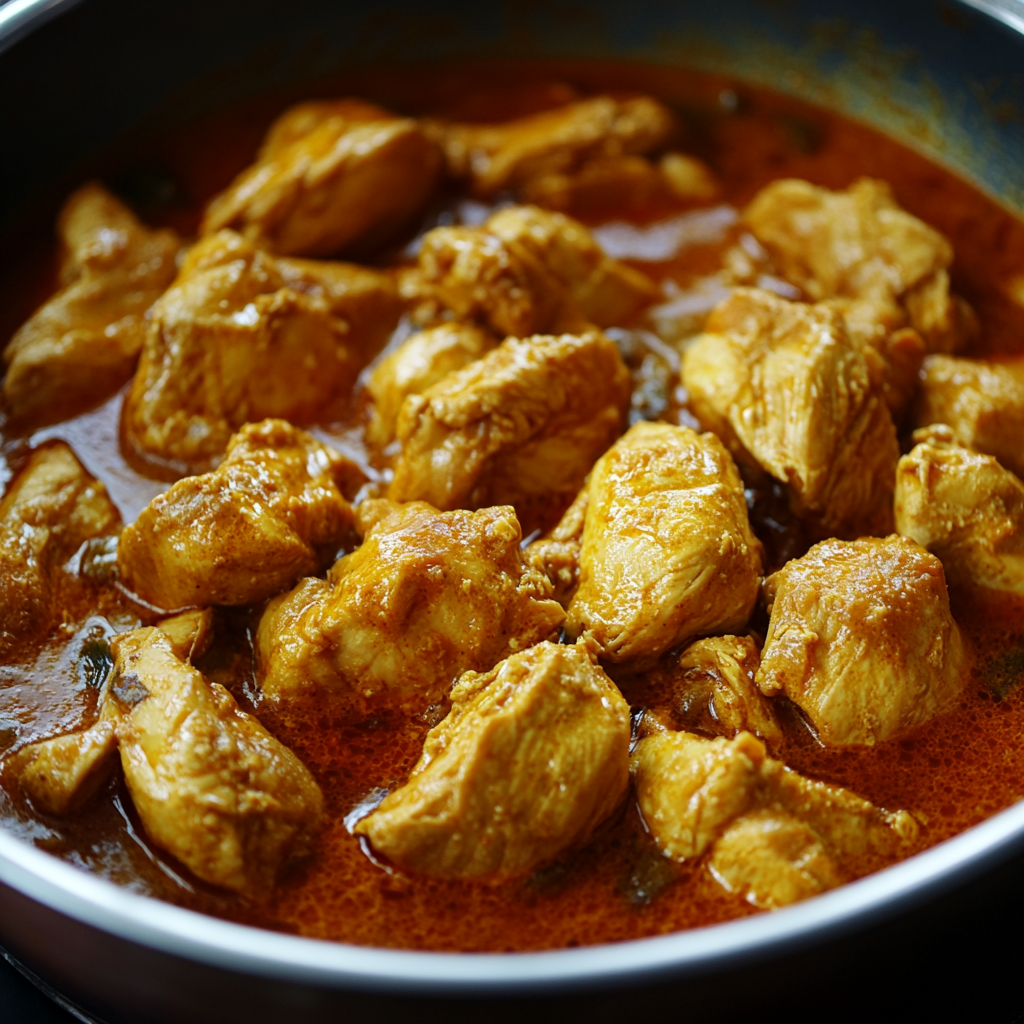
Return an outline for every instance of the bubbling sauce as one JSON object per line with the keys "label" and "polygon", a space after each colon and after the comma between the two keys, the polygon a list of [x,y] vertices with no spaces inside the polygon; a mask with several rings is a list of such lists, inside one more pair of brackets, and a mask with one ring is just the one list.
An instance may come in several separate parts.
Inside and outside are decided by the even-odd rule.
{"label": "bubbling sauce", "polygon": [[[416,718],[384,714],[358,722],[335,720],[330,708],[312,703],[275,710],[259,703],[251,641],[260,608],[218,612],[215,643],[197,664],[208,678],[224,685],[309,766],[326,794],[327,822],[313,857],[287,874],[264,902],[252,902],[213,890],[148,842],[121,781],[115,779],[83,812],[61,820],[32,813],[13,786],[0,790],[0,819],[6,827],[55,855],[134,890],[225,918],[323,939],[414,949],[500,951],[560,948],[636,938],[733,919],[756,911],[699,868],[672,864],[653,847],[631,798],[585,848],[524,880],[498,884],[408,877],[378,862],[349,830],[353,814],[404,782],[443,706]],[[831,188],[844,188],[862,174],[888,180],[902,206],[948,235],[956,251],[953,287],[975,307],[984,329],[974,356],[994,357],[1024,351],[1024,224],[952,174],[869,128],[818,108],[714,76],[623,65],[556,63],[364,74],[322,83],[318,95],[357,95],[405,113],[492,121],[517,116],[598,91],[642,90],[673,105],[687,129],[683,148],[711,164],[724,188],[713,206],[599,211],[585,219],[604,248],[661,281],[664,299],[653,313],[681,331],[693,330],[724,294],[713,278],[726,249],[743,239],[738,210],[761,188],[778,177],[800,177]],[[963,588],[951,593],[952,608],[972,655],[971,678],[958,707],[899,741],[864,749],[826,750],[782,700],[784,749],[773,752],[798,772],[848,787],[882,807],[910,809],[922,824],[920,847],[935,845],[1024,797],[1024,599]],[[112,588],[85,583],[60,596],[64,623],[26,663],[0,667],[0,753],[90,723],[105,670],[102,639],[111,632],[154,621],[153,613]],[[108,158],[104,178],[150,223],[194,233],[203,204],[250,161],[268,122],[298,95],[260,99],[180,130],[138,140]],[[127,523],[168,484],[146,478],[125,461],[118,444],[119,395],[81,417],[24,435],[0,426],[3,474],[9,480],[31,447],[52,438],[67,439],[88,469],[104,482]],[[621,331],[617,339],[634,376],[633,417],[692,424],[670,346]],[[54,258],[47,242],[34,257],[0,269],[0,333],[8,336],[54,288]],[[778,492],[750,490],[752,524],[766,545],[770,569],[804,552],[809,543]],[[358,385],[341,419],[315,428],[376,478],[388,469],[362,443],[365,403]],[[673,698],[656,676],[614,675],[633,708],[667,708]],[[490,208],[452,194],[440,197],[420,227],[480,221]],[[34,239],[50,239],[53,210],[44,210],[36,221]],[[381,265],[403,260],[404,246],[376,258]],[[541,518],[551,522],[562,510],[549,508]]]}

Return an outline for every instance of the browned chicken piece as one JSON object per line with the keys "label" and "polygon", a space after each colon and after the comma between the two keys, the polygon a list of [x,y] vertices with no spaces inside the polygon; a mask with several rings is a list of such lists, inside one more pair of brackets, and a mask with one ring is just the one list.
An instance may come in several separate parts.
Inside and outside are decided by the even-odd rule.
{"label": "browned chicken piece", "polygon": [[717,433],[740,461],[758,466],[787,486],[793,510],[826,534],[855,537],[870,533],[885,533],[892,529],[892,492],[899,453],[895,428],[878,380],[873,376],[861,347],[851,340],[839,312],[824,304],[812,305],[787,301],[762,290],[739,289],[711,313],[705,332],[684,353],[683,378],[690,395],[691,406],[704,427]]}
{"label": "browned chicken piece", "polygon": [[649,152],[663,146],[678,129],[670,109],[648,96],[619,100],[604,95],[499,124],[452,124],[437,126],[451,175],[468,181],[472,192],[485,198],[503,190],[534,189],[547,178],[584,173],[588,165]]}
{"label": "browned chicken piece", "polygon": [[588,321],[602,327],[619,325],[634,318],[640,310],[659,297],[658,290],[651,280],[639,271],[607,256],[581,223],[562,214],[542,210],[534,206],[512,206],[494,213],[484,225],[485,230],[518,252],[527,252],[553,276],[569,294],[575,306]]}
{"label": "browned chicken piece", "polygon": [[1024,362],[1020,359],[997,363],[934,355],[926,358],[914,415],[916,425],[921,427],[943,422],[951,427],[957,440],[982,453],[992,456],[1019,477],[1024,477]]}
{"label": "browned chicken piece", "polygon": [[56,606],[64,563],[90,538],[115,532],[121,520],[103,485],[88,475],[68,445],[58,441],[34,451],[0,502],[0,660],[10,659],[16,647],[49,631],[58,610]]}
{"label": "browned chicken piece", "polygon": [[5,402],[14,417],[38,422],[64,419],[114,394],[131,376],[147,332],[146,311],[176,276],[175,259],[181,243],[173,230],[149,230],[120,202],[97,183],[89,183],[73,193],[64,206],[57,226],[62,242],[60,289],[15,334],[3,352],[7,370],[3,385]]}
{"label": "browned chicken piece", "polygon": [[258,626],[257,651],[263,694],[270,699],[287,699],[320,691],[362,708],[374,701],[422,709],[441,699],[461,671],[486,671],[507,655],[553,636],[565,615],[551,596],[551,586],[543,575],[525,564],[520,548],[521,530],[511,507],[493,507],[474,512],[440,512],[421,501],[403,505],[383,500],[368,500],[356,510],[363,545],[336,563],[326,581],[309,579],[270,603]]}
{"label": "browned chicken piece", "polygon": [[552,585],[554,598],[564,607],[568,607],[579,585],[579,557],[588,502],[588,488],[585,484],[573,502],[553,529],[526,547],[526,559],[547,576]]}
{"label": "browned chicken piece", "polygon": [[276,416],[299,424],[311,422],[351,387],[359,369],[384,342],[397,321],[400,309],[396,288],[388,275],[353,265],[274,259],[233,232],[224,231],[201,240],[189,252],[176,281],[151,310],[152,324],[123,414],[124,435],[139,457],[182,474],[210,470],[224,452],[230,435],[245,423]]}
{"label": "browned chicken piece", "polygon": [[967,303],[950,293],[948,269],[953,260],[953,248],[944,236],[897,205],[888,183],[863,177],[844,192],[833,192],[798,179],[777,180],[759,192],[743,214],[753,233],[775,259],[785,276],[814,300],[838,298],[858,301],[874,307],[874,319],[888,331],[909,325],[919,332],[930,351],[952,352],[963,346],[977,331],[977,319]]}
{"label": "browned chicken piece", "polygon": [[629,782],[630,709],[612,682],[593,662],[584,645],[568,646],[545,642],[513,655],[486,674],[466,672],[451,691],[452,711],[428,733],[422,755],[406,784],[385,798],[376,810],[357,824],[355,831],[369,839],[374,849],[405,869],[429,875],[453,877],[506,877],[526,874],[568,850],[582,846],[622,801]]}
{"label": "browned chicken piece", "polygon": [[610,661],[651,662],[673,647],[702,634],[737,631],[745,625],[757,598],[761,566],[761,545],[750,528],[742,481],[731,457],[715,436],[668,424],[638,422],[595,465],[588,484],[588,499],[579,558],[580,584],[567,611],[566,630],[570,637],[583,637]]}
{"label": "browned chicken piece", "polygon": [[394,439],[396,422],[402,405],[409,395],[420,394],[452,372],[463,368],[483,356],[498,343],[493,335],[478,326],[452,322],[415,333],[388,355],[374,368],[367,385],[372,402],[372,417],[366,429],[366,436],[375,446],[384,447]]}
{"label": "browned chicken piece", "polygon": [[778,748],[784,738],[768,700],[762,695],[755,682],[760,663],[759,649],[750,636],[725,635],[701,639],[687,647],[672,670],[675,712],[687,729],[732,737],[743,731],[752,732],[771,748]]}
{"label": "browned chicken piece", "polygon": [[344,250],[365,252],[390,240],[423,209],[438,182],[442,161],[441,152],[415,120],[398,117],[378,107],[356,100],[302,103],[289,109],[271,126],[255,163],[209,204],[201,227],[204,234],[231,227],[281,254],[327,256]]}
{"label": "browned chicken piece", "polygon": [[309,852],[323,815],[323,798],[317,783],[299,759],[252,716],[242,712],[226,688],[209,682],[176,652],[169,637],[159,629],[150,627],[119,635],[111,642],[116,658],[109,698],[117,712],[117,735],[127,786],[148,837],[206,882],[253,896],[266,894],[285,865]]}
{"label": "browned chicken piece", "polygon": [[639,207],[668,199],[707,203],[720,195],[721,185],[706,164],[696,158],[673,151],[655,162],[643,156],[631,155],[597,157],[576,170],[543,174],[524,183],[518,192],[524,201],[546,208],[580,213],[597,211],[610,208]]}
{"label": "browned chicken piece", "polygon": [[621,432],[629,399],[629,376],[615,345],[603,334],[595,331],[579,336],[571,335],[510,338],[479,360],[405,401],[396,429],[402,446],[388,495],[395,501],[425,500],[440,509],[477,508],[498,504],[515,504],[523,517],[530,502],[549,505],[554,499],[576,495],[595,460]]}
{"label": "browned chicken piece", "polygon": [[86,730],[36,742],[24,748],[5,760],[4,769],[14,775],[21,790],[39,810],[52,815],[64,815],[80,809],[99,789],[109,777],[115,763],[114,756],[117,749],[115,723],[111,718],[102,718]]}
{"label": "browned chicken piece", "polygon": [[767,696],[783,694],[800,707],[824,744],[831,746],[870,745],[896,739],[955,704],[968,678],[967,657],[960,632],[952,617],[942,563],[920,545],[902,536],[846,541],[831,540],[817,544],[803,557],[792,560],[765,581],[765,594],[771,618],[756,682]]}
{"label": "browned chicken piece", "polygon": [[578,331],[589,322],[603,327],[627,323],[659,296],[656,287],[644,274],[606,256],[583,225],[565,215],[531,206],[515,206],[497,212],[479,227],[439,227],[424,236],[417,270],[405,279],[402,290],[408,299],[450,310],[459,320],[476,319],[496,334],[520,337],[551,331]]}
{"label": "browned chicken piece", "polygon": [[352,528],[352,512],[338,485],[351,471],[350,463],[306,433],[279,419],[247,425],[231,439],[225,460],[212,473],[184,478],[153,500],[120,537],[117,565],[125,585],[149,604],[169,610],[191,606],[252,604],[264,600],[329,564]]}
{"label": "browned chicken piece", "polygon": [[724,886],[760,908],[775,908],[811,897],[876,868],[915,840],[918,832],[915,820],[905,811],[887,812],[841,787],[807,779],[766,755],[765,746],[747,731],[731,739],[706,739],[687,732],[661,731],[640,739],[634,751],[632,765],[640,810],[657,846],[671,859],[690,860],[706,855],[711,874]]}
{"label": "browned chicken piece", "polygon": [[1024,596],[1024,483],[992,457],[978,453],[954,442],[950,430],[945,441],[934,433],[921,441],[898,464],[895,498],[895,515],[897,532],[914,540],[940,558],[949,583],[972,583],[994,589],[1012,591]]}

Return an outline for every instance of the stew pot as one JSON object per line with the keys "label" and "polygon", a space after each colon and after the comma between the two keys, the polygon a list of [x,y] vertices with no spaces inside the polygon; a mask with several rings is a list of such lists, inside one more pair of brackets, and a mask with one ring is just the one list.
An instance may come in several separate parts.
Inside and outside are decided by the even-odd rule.
{"label": "stew pot", "polygon": [[[613,58],[723,72],[837,108],[916,146],[1024,214],[1024,4],[1017,0],[900,0],[791,0],[787,3],[679,0],[598,0],[583,7],[565,0],[550,3],[390,0],[361,5],[349,0],[146,0],[12,0],[0,9],[0,84],[8,149],[0,166],[0,221],[14,217],[27,202],[67,193],[97,153],[155,117],[174,124],[257,93],[295,85],[347,67],[488,56]],[[950,841],[866,879],[782,911],[703,929],[609,946],[517,955],[452,955],[359,948],[237,926],[135,895],[65,864],[0,829],[0,944],[79,1003],[110,1021],[328,1021],[359,1013],[378,1019],[480,1011],[490,1018],[544,1012],[599,1021],[636,1012],[726,1016],[758,1003],[758,994],[808,983],[819,951],[928,903],[1016,856],[1024,850],[1024,801]],[[829,1015],[842,1018],[842,998]]]}

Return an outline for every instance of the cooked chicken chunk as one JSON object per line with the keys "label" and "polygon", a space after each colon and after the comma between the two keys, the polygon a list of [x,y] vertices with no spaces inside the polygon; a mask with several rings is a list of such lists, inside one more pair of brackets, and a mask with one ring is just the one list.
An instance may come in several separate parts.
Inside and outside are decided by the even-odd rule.
{"label": "cooked chicken chunk", "polygon": [[579,561],[581,582],[567,611],[566,630],[571,637],[585,637],[609,661],[651,661],[675,646],[703,633],[733,632],[744,627],[758,595],[762,547],[750,528],[742,482],[731,457],[715,436],[664,423],[637,423],[598,461],[591,473]]}
{"label": "cooked chicken chunk", "polygon": [[[104,683],[100,697],[100,715],[93,725],[83,730],[35,742],[19,750],[3,762],[3,769],[15,776],[21,790],[39,810],[55,815],[74,813],[83,807],[109,778],[116,762],[117,746],[116,726],[119,713],[119,704],[109,698],[112,675]],[[160,622],[159,629],[168,639],[176,656],[184,661],[199,656],[206,648],[211,637],[212,615],[209,610],[186,612]]]}
{"label": "cooked chicken chunk", "polygon": [[704,334],[684,353],[683,376],[693,409],[704,426],[718,434],[741,462],[756,464],[788,487],[790,502],[797,514],[815,523],[822,533],[846,536],[888,532],[892,523],[891,495],[899,453],[895,429],[878,381],[873,379],[863,351],[851,341],[841,316],[832,307],[787,301],[761,290],[739,289],[712,312]]}
{"label": "cooked chicken chunk", "polygon": [[206,882],[256,896],[270,888],[284,865],[308,852],[323,814],[323,798],[318,785],[301,761],[251,716],[242,712],[226,689],[210,683],[176,653],[168,636],[154,627],[116,636],[112,643],[116,658],[109,698],[117,710],[117,734],[127,786],[148,836]]}
{"label": "cooked chicken chunk", "polygon": [[874,745],[900,736],[954,705],[967,680],[967,659],[960,631],[952,618],[942,563],[918,544],[900,536],[851,542],[832,540],[817,544],[804,557],[792,560],[766,580],[765,589],[771,617],[757,681],[765,695],[783,694],[800,707],[824,743],[831,746]]}
{"label": "cooked chicken chunk", "polygon": [[783,736],[770,705],[757,687],[755,679],[760,663],[758,648],[751,637],[726,635],[701,639],[686,648],[672,672],[676,705],[675,712],[688,729],[731,737],[745,730],[753,733],[772,748],[781,745]]}
{"label": "cooked chicken chunk", "polygon": [[632,763],[640,811],[658,846],[672,859],[689,860],[709,853],[708,865],[718,881],[759,907],[775,908],[815,895],[876,868],[917,836],[917,824],[906,811],[886,812],[843,788],[807,779],[767,756],[763,744],[745,731],[731,739],[704,739],[691,733],[666,731],[643,737],[635,748]]}
{"label": "cooked chicken chunk", "polygon": [[361,365],[373,355],[396,323],[399,312],[397,292],[387,275],[352,265],[274,259],[228,230],[201,240],[188,254],[176,281],[153,308],[151,325],[136,376],[125,404],[123,423],[126,438],[141,457],[183,473],[211,469],[226,447],[230,435],[245,423],[273,416],[299,423],[309,422],[349,390]]}
{"label": "cooked chicken chunk", "polygon": [[4,767],[14,775],[22,792],[29,797],[35,807],[48,814],[63,815],[77,810],[89,800],[109,777],[114,764],[116,748],[115,723],[110,718],[104,718],[86,730],[36,742],[20,750],[5,761]]}
{"label": "cooked chicken chunk", "polygon": [[173,230],[147,230],[122,203],[94,182],[77,190],[66,202],[57,225],[63,246],[60,277],[61,287],[15,334],[3,352],[7,370],[3,385],[5,404],[16,418],[37,421],[65,419],[112,394],[130,379],[147,331],[146,310],[172,282],[180,242]]}
{"label": "cooked chicken chunk", "polygon": [[421,501],[402,505],[374,499],[358,506],[358,525],[365,535],[362,546],[336,563],[326,581],[311,578],[270,603],[258,627],[257,650],[264,696],[279,700],[318,691],[361,705],[370,702],[386,702],[423,709],[443,697],[454,679],[467,668],[485,672],[505,656],[552,636],[565,618],[545,577],[525,565],[519,545],[521,530],[511,507],[494,507],[475,512],[439,512]]}
{"label": "cooked chicken chunk", "polygon": [[707,165],[693,157],[673,151],[656,161],[638,155],[606,156],[592,159],[575,170],[546,173],[526,181],[518,191],[524,201],[546,208],[583,213],[593,213],[611,208],[621,211],[625,207],[642,207],[658,201],[677,200],[704,202],[714,199],[720,194],[721,186]]}
{"label": "cooked chicken chunk", "polygon": [[948,269],[953,260],[953,248],[944,236],[898,206],[886,182],[862,178],[844,192],[832,192],[795,178],[775,181],[760,192],[745,211],[745,218],[754,234],[778,262],[785,276],[815,300],[842,298],[874,306],[874,318],[889,330],[909,325],[918,331],[931,351],[956,351],[977,331],[977,320],[967,304],[950,293]]}
{"label": "cooked chicken chunk", "polygon": [[383,448],[394,439],[395,426],[402,404],[409,395],[422,393],[450,373],[461,369],[480,358],[496,345],[496,339],[486,331],[472,324],[446,323],[412,335],[374,368],[366,387],[373,401],[372,418],[366,429],[366,438]]}
{"label": "cooked chicken chunk", "polygon": [[944,423],[951,427],[957,440],[980,452],[994,457],[1019,477],[1024,475],[1024,360],[995,363],[935,355],[925,361],[915,414],[915,424],[924,427],[934,423]]}
{"label": "cooked chicken chunk", "polygon": [[645,96],[620,101],[608,96],[599,96],[500,124],[452,124],[440,126],[440,135],[450,173],[468,181],[474,194],[486,197],[503,190],[543,190],[543,182],[555,176],[566,176],[586,170],[589,165],[636,154],[647,153],[664,145],[676,130],[675,118],[665,105]]}
{"label": "cooked chicken chunk", "polygon": [[91,478],[67,445],[59,442],[35,450],[0,502],[0,659],[9,659],[16,645],[47,633],[56,615],[63,565],[87,539],[116,531],[120,518],[102,484]]}
{"label": "cooked chicken chunk", "polygon": [[570,849],[582,845],[622,801],[629,781],[630,708],[606,675],[593,663],[584,645],[568,646],[545,642],[512,656],[486,674],[466,672],[452,690],[452,711],[428,734],[421,757],[406,785],[388,795],[376,810],[356,825],[355,831],[369,839],[374,848],[401,867],[430,875],[467,877],[523,875]]}
{"label": "cooked chicken chunk", "polygon": [[523,518],[529,501],[549,504],[554,497],[576,495],[594,461],[621,432],[629,396],[629,375],[614,344],[599,331],[583,335],[539,336],[524,339],[510,338],[479,360],[407,400],[398,421],[397,435],[402,444],[388,496],[397,501],[424,499],[440,509],[476,508],[497,504],[514,504]]}
{"label": "cooked chicken chunk", "polygon": [[230,227],[282,254],[325,256],[345,250],[365,251],[390,240],[423,208],[437,184],[442,161],[440,151],[414,120],[398,117],[378,107],[356,100],[302,103],[286,111],[271,127],[255,163],[209,204],[202,226],[204,234]]}
{"label": "cooked chicken chunk", "polygon": [[527,546],[526,555],[528,561],[547,576],[553,587],[553,596],[563,607],[567,608],[579,586],[579,557],[588,502],[588,488],[585,484],[573,502],[553,529]]}
{"label": "cooked chicken chunk", "polygon": [[523,205],[500,210],[479,227],[439,227],[424,237],[417,270],[405,279],[402,290],[408,299],[449,310],[459,319],[477,319],[496,334],[520,337],[543,332],[581,329],[588,321],[602,327],[627,323],[659,296],[655,286],[644,274],[606,256],[583,225],[567,216]]}
{"label": "cooked chicken chunk", "polygon": [[940,558],[949,583],[973,583],[999,590],[1008,590],[1024,595],[1024,483],[992,457],[975,452],[953,442],[951,432],[949,442],[932,437],[917,444],[898,464],[895,498],[896,530],[923,546]]}
{"label": "cooked chicken chunk", "polygon": [[181,480],[153,500],[121,535],[117,562],[123,583],[150,604],[167,610],[191,606],[251,604],[275,595],[305,575],[314,574],[330,563],[352,527],[352,512],[338,485],[350,469],[347,461],[300,430],[278,419],[244,426],[230,441],[226,458],[214,472]]}

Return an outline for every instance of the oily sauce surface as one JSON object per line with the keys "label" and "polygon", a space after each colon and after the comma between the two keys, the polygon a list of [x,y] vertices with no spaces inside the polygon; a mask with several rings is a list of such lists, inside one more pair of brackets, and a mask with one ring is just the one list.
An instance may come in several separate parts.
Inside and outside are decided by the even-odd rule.
{"label": "oily sauce surface", "polygon": [[[660,856],[647,835],[631,798],[585,849],[522,881],[500,884],[410,878],[375,861],[350,832],[345,820],[406,780],[428,730],[447,710],[442,706],[414,719],[384,715],[360,722],[334,720],[330,708],[309,704],[274,713],[259,703],[250,642],[260,609],[218,612],[216,640],[197,665],[209,679],[222,683],[309,766],[326,794],[328,822],[314,857],[287,876],[264,903],[247,902],[211,889],[148,843],[121,782],[115,780],[85,812],[63,820],[32,814],[13,787],[0,788],[0,817],[6,826],[63,858],[141,892],[223,917],[320,938],[370,945],[443,950],[494,951],[557,948],[628,939],[717,922],[756,912],[697,868],[681,867]],[[684,331],[725,296],[712,283],[725,251],[742,236],[737,211],[768,181],[791,175],[837,189],[866,174],[889,181],[900,204],[949,236],[956,252],[953,287],[977,309],[985,340],[972,355],[990,357],[1024,351],[1024,225],[967,184],[891,140],[837,115],[717,77],[621,65],[561,62],[377,74],[323,83],[320,96],[355,94],[402,112],[484,120],[518,116],[598,91],[646,91],[675,106],[687,130],[681,147],[709,162],[724,184],[723,198],[714,206],[597,211],[586,220],[606,249],[662,281],[665,300],[655,312]],[[972,654],[972,677],[959,706],[899,742],[843,752],[821,748],[794,710],[784,711],[785,749],[772,751],[798,772],[846,786],[882,807],[910,809],[922,824],[921,847],[935,845],[1024,796],[1024,599],[962,589],[951,593],[952,607]],[[0,668],[0,753],[89,723],[105,670],[98,639],[155,617],[112,588],[86,583],[61,596],[65,624],[19,665]],[[249,162],[270,119],[305,92],[256,101],[180,131],[142,137],[107,159],[103,176],[149,222],[194,232],[203,203]],[[23,436],[0,426],[5,483],[33,446],[57,436],[66,439],[129,520],[168,484],[142,477],[124,461],[117,441],[121,395],[76,419]],[[52,209],[39,210],[33,225],[34,254],[0,264],[0,334],[7,337],[54,288]],[[634,415],[692,424],[670,355],[621,338],[634,378]],[[776,493],[752,493],[752,523],[766,546],[770,569],[805,551],[808,542]],[[388,467],[373,460],[362,443],[363,404],[358,387],[341,419],[317,429],[377,479]],[[655,676],[616,679],[633,708],[671,708],[672,694]],[[488,207],[443,195],[421,227],[484,218]],[[374,259],[385,264],[404,258],[397,249]]]}

